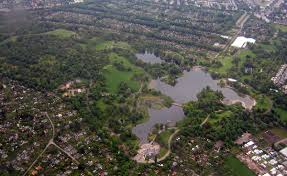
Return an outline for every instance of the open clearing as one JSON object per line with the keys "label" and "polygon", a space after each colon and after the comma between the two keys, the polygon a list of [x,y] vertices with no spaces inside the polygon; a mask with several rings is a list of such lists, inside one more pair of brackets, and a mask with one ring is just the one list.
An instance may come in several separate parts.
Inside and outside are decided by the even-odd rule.
{"label": "open clearing", "polygon": [[97,45],[96,44],[96,49],[97,51],[104,50],[110,50],[115,48],[124,49],[130,50],[132,49],[130,45],[128,43],[124,42],[123,42],[108,41],[101,43]]}
{"label": "open clearing", "polygon": [[[139,68],[132,64],[126,59],[117,55],[118,54],[112,53],[109,57],[109,59],[111,63],[111,65],[106,66],[104,69],[104,73],[106,80],[106,84],[109,91],[113,93],[116,93],[119,85],[120,85],[121,82],[126,82],[130,88],[134,91],[138,90],[140,88],[140,84],[138,81],[134,80],[134,76],[137,74],[141,74],[144,73],[143,69]],[[129,70],[119,70],[113,65],[115,62],[120,63],[126,68]]]}
{"label": "open clearing", "polygon": [[77,34],[75,32],[63,29],[57,29],[57,30],[46,32],[45,34],[56,36],[62,38],[69,38]]}
{"label": "open clearing", "polygon": [[286,123],[287,121],[287,111],[283,109],[279,108],[276,108],[275,111],[279,116],[281,120],[285,121]]}
{"label": "open clearing", "polygon": [[232,156],[228,156],[225,161],[224,164],[224,166],[230,170],[231,172],[227,174],[229,174],[233,176],[255,176],[255,174],[239,160],[236,157]]}

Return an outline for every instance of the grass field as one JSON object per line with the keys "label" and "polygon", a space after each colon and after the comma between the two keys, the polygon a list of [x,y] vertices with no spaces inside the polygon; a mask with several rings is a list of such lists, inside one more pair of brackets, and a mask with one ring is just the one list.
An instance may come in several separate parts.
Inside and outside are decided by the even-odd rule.
{"label": "grass field", "polygon": [[168,141],[170,137],[174,132],[176,130],[172,129],[167,129],[169,130],[166,130],[158,135],[156,139],[156,140],[160,145],[161,146],[160,150],[159,157],[163,157],[168,151]]}
{"label": "grass field", "polygon": [[276,24],[272,25],[275,27],[273,28],[280,30],[284,32],[287,32],[287,26]]}
{"label": "grass field", "polygon": [[131,46],[128,43],[124,42],[123,42],[107,41],[105,42],[103,42],[96,45],[96,49],[97,51],[110,49],[117,48],[123,49],[132,50]]}
{"label": "grass field", "polygon": [[[106,80],[106,84],[109,91],[113,93],[116,93],[119,85],[122,82],[126,82],[131,89],[135,91],[139,89],[140,88],[140,84],[138,81],[134,80],[133,79],[134,75],[144,73],[143,69],[139,68],[132,64],[126,59],[117,55],[118,54],[112,53],[109,57],[111,64],[105,67],[104,69],[104,73]],[[126,68],[130,68],[130,71],[121,71],[116,68],[113,64],[115,62],[121,62]]]}
{"label": "grass field", "polygon": [[52,35],[62,38],[69,38],[76,34],[75,32],[63,29],[58,29],[56,30],[47,32],[44,34]]}
{"label": "grass field", "polygon": [[234,114],[230,111],[222,111],[224,112],[219,112],[215,113],[215,117],[211,118],[209,118],[208,122],[212,123],[210,124],[214,124],[219,121],[220,121],[225,118],[227,118],[233,115]]}
{"label": "grass field", "polygon": [[219,74],[224,74],[228,72],[228,71],[232,66],[232,58],[230,56],[226,56],[224,57],[219,59],[219,60],[222,64],[222,66],[218,68],[211,68],[210,70],[214,72],[221,73]]}
{"label": "grass field", "polygon": [[164,132],[160,133],[161,134],[157,136],[157,141],[159,141],[161,145],[162,144],[164,147],[168,148],[168,141],[170,136],[174,133],[174,129],[170,129],[166,130]]}
{"label": "grass field", "polygon": [[220,61],[222,65],[221,67],[217,68],[210,68],[209,70],[213,72],[215,72],[221,74],[226,74],[231,69],[233,65],[232,61],[235,59],[239,59],[239,65],[242,65],[245,61],[247,56],[251,57],[252,58],[256,56],[252,51],[248,50],[242,50],[238,52],[238,54],[232,57],[233,56],[229,56],[219,57],[218,61]]}
{"label": "grass field", "polygon": [[234,156],[231,155],[226,158],[224,163],[224,167],[229,168],[227,169],[231,171],[230,176],[232,175],[233,176],[255,176],[255,174],[246,166],[239,160]]}
{"label": "grass field", "polygon": [[275,111],[280,117],[280,119],[286,122],[287,122],[287,111],[283,109],[279,108],[276,108]]}
{"label": "grass field", "polygon": [[126,82],[132,90],[140,89],[138,88],[140,87],[139,83],[133,80],[132,81],[133,73],[131,72],[125,71],[121,71],[117,70],[114,66],[110,65],[109,65],[105,67],[105,71],[106,83],[108,90],[112,93],[116,93],[119,85],[120,85],[121,82]]}
{"label": "grass field", "polygon": [[287,138],[287,130],[286,130],[282,128],[275,128],[271,129],[272,132],[282,138]]}
{"label": "grass field", "polygon": [[251,56],[249,57],[254,58],[256,55],[250,50],[245,50],[241,51],[238,55],[238,56],[241,60],[246,58],[247,56]]}

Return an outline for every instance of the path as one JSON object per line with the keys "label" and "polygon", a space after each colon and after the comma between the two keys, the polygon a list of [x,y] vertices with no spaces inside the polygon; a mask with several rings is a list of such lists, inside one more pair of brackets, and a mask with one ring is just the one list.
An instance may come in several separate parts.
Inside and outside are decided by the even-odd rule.
{"label": "path", "polygon": [[248,13],[246,12],[237,20],[236,25],[236,27],[240,28],[239,29],[236,33],[227,44],[224,49],[223,52],[224,53],[228,50],[232,43],[234,42],[241,32],[246,21],[249,19],[250,15],[246,14]]}
{"label": "path", "polygon": [[229,48],[233,42],[234,42],[241,32],[246,21],[249,19],[250,15],[247,14],[247,12],[243,12],[245,13],[238,19],[236,23],[236,27],[239,28],[238,30],[228,43],[226,44],[222,52],[221,52],[217,54],[216,55],[214,58],[215,59],[222,54],[224,54]]}
{"label": "path", "polygon": [[32,163],[29,167],[25,172],[23,175],[24,176],[26,176],[33,166],[37,163],[39,159],[46,151],[50,145],[54,145],[56,147],[61,151],[64,153],[77,164],[79,164],[79,163],[76,159],[63,149],[54,142],[55,134],[55,129],[54,124],[51,119],[47,112],[44,112],[44,114],[48,119],[51,125],[52,131],[52,136],[49,140],[47,144],[43,150]]}
{"label": "path", "polygon": [[165,160],[171,153],[171,144],[172,140],[176,134],[181,130],[177,129],[176,130],[169,138],[168,143],[168,150],[166,154],[162,157],[158,159],[158,162]]}
{"label": "path", "polygon": [[210,115],[208,115],[205,119],[200,125],[201,128],[209,119]]}
{"label": "path", "polygon": [[171,104],[179,107],[183,107],[183,105],[178,103],[174,103],[176,102],[173,103]]}
{"label": "path", "polygon": [[48,143],[41,153],[37,156],[37,157],[25,172],[23,175],[23,176],[27,175],[30,170],[37,162],[41,156],[45,153],[48,148],[53,142],[55,134],[55,130],[54,125],[47,112],[44,113],[45,115],[48,119],[51,125],[52,129],[52,136],[48,142]]}

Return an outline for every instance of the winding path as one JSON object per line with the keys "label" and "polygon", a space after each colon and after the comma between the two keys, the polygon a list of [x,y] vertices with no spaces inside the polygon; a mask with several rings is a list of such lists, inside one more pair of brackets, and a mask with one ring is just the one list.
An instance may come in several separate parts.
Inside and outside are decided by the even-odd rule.
{"label": "winding path", "polygon": [[168,150],[166,154],[162,157],[158,159],[158,162],[165,160],[171,153],[171,144],[172,140],[176,134],[181,130],[177,129],[176,130],[169,138],[168,143]]}

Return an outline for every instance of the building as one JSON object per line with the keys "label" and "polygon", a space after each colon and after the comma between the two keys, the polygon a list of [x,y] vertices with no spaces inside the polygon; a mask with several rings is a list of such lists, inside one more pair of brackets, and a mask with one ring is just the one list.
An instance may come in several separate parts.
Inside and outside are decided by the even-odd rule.
{"label": "building", "polygon": [[283,156],[287,157],[287,147],[283,148],[285,149],[280,150],[280,152]]}
{"label": "building", "polygon": [[252,38],[247,38],[242,36],[238,36],[240,37],[237,37],[235,41],[233,42],[231,46],[238,48],[245,48],[248,42],[249,43],[254,44],[256,40]]}

